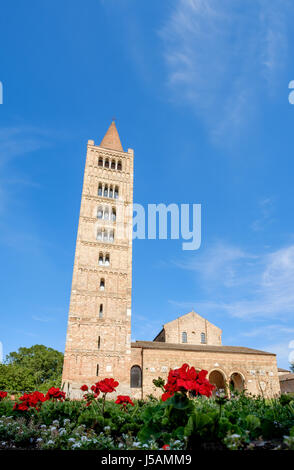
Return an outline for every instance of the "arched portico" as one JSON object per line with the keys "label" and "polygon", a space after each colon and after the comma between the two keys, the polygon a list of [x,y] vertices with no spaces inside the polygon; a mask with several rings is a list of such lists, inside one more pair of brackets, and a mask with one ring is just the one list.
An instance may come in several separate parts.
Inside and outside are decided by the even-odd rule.
{"label": "arched portico", "polygon": [[230,390],[235,391],[241,392],[244,391],[245,385],[245,380],[243,376],[240,372],[234,372],[230,374],[229,384]]}
{"label": "arched portico", "polygon": [[208,379],[211,384],[215,386],[215,389],[213,393],[214,395],[216,392],[221,390],[226,391],[227,387],[227,382],[226,377],[224,372],[219,369],[215,369],[211,371],[210,370],[208,377]]}

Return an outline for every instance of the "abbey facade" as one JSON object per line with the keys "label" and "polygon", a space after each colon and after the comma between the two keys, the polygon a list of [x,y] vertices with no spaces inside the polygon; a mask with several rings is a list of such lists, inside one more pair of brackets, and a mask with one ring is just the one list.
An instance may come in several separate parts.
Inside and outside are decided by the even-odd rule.
{"label": "abbey facade", "polygon": [[194,312],[190,312],[164,325],[153,341],[137,341],[131,344],[132,250],[132,221],[134,153],[132,149],[123,150],[115,123],[112,122],[100,145],[95,145],[93,140],[88,141],[78,229],[73,274],[62,382],[64,391],[73,398],[79,398],[82,393],[79,388],[84,384],[90,385],[106,377],[112,377],[119,381],[118,394],[126,394],[138,398],[151,394],[157,395],[160,391],[154,387],[153,380],[159,376],[165,379],[170,369],[180,367],[184,362],[198,369],[208,369],[210,382],[220,389],[234,388],[240,390],[246,389],[249,393],[271,397],[280,393],[276,354],[243,347],[222,346],[222,330]]}

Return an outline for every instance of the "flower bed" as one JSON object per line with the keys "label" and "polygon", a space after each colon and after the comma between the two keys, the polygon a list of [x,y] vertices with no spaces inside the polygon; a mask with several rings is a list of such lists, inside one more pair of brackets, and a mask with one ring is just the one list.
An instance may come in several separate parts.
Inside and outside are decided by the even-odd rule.
{"label": "flower bed", "polygon": [[131,449],[180,449],[294,449],[294,396],[282,396],[275,399],[267,400],[261,397],[251,397],[244,394],[228,397],[223,392],[212,398],[213,386],[206,380],[206,371],[196,372],[194,368],[185,364],[179,369],[170,371],[166,384],[161,378],[154,381],[155,386],[162,388],[162,399],[157,399],[151,396],[144,400],[133,400],[128,396],[119,396],[114,400],[107,400],[107,394],[116,390],[118,382],[113,379],[104,379],[91,387],[83,386],[84,400],[69,400],[59,388],[51,388],[45,395],[37,391],[30,394],[24,394],[15,402],[10,399],[5,392],[0,391],[0,449],[94,449],[98,450]]}

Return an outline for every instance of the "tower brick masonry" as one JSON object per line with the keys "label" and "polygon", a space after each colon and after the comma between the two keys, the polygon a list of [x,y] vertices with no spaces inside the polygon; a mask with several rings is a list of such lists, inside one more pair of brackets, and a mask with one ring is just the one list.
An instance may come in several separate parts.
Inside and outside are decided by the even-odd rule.
{"label": "tower brick masonry", "polygon": [[113,121],[99,147],[92,140],[88,140],[84,178],[74,264],[62,382],[65,391],[72,397],[80,396],[80,386],[85,383],[91,384],[105,377],[115,377],[120,383],[120,392],[129,392],[129,378],[131,347],[131,297],[132,275],[132,215],[133,193],[133,150],[123,151],[115,123]]}

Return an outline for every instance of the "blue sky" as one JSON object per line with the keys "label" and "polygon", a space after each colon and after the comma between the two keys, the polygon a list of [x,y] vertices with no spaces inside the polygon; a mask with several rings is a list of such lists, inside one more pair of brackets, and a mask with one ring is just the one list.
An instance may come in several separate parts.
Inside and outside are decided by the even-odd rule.
{"label": "blue sky", "polygon": [[135,178],[134,201],[138,203],[202,203],[202,245],[196,252],[182,251],[182,240],[135,240],[133,252],[133,339],[152,340],[164,323],[193,309],[222,328],[224,344],[247,346],[277,352],[280,367],[288,367],[289,344],[294,338],[294,235],[293,142],[294,108],[288,101],[288,83],[294,79],[293,41],[294,31],[290,21],[294,11],[293,2],[282,0],[247,0],[179,0],[175,1],[97,0],[28,1],[12,0],[1,9],[0,81],[3,85],[3,102],[0,106],[0,187],[1,323],[0,334],[4,355],[20,347],[40,343],[63,351],[65,338],[74,253],[87,139],[100,141],[115,115],[123,147],[135,149]]}

